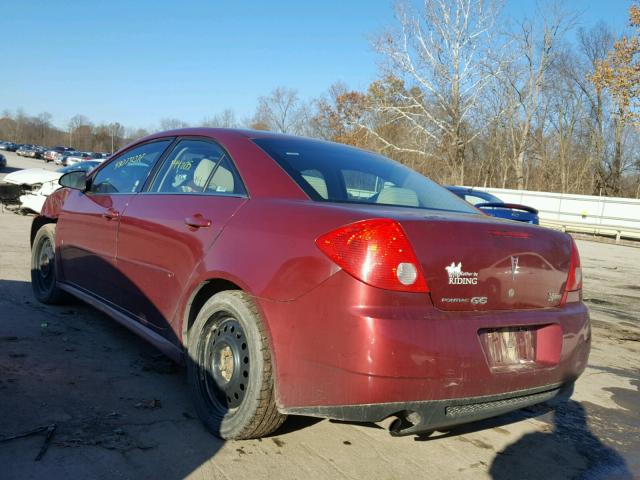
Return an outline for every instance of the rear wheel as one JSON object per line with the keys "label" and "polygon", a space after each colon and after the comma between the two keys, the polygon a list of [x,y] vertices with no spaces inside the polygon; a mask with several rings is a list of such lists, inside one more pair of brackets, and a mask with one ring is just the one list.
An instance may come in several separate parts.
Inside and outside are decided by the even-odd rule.
{"label": "rear wheel", "polygon": [[55,224],[45,224],[37,232],[33,242],[31,260],[31,272],[32,288],[34,295],[38,301],[47,304],[57,304],[62,303],[65,299],[65,293],[58,288],[55,264]]}
{"label": "rear wheel", "polygon": [[240,291],[224,291],[215,295],[204,304],[189,332],[187,368],[191,393],[198,415],[210,431],[223,439],[245,439],[262,437],[274,431],[282,424],[286,417],[278,412],[275,402],[271,352],[263,323],[250,296]]}

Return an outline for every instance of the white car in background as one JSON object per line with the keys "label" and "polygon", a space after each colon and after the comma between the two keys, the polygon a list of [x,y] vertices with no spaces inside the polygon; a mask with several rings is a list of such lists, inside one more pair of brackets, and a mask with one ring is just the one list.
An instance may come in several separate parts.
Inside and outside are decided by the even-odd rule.
{"label": "white car in background", "polygon": [[87,161],[96,160],[103,160],[104,158],[101,153],[89,152],[76,152],[65,157],[63,157],[62,162],[64,166],[70,166],[79,163]]}
{"label": "white car in background", "polygon": [[79,170],[87,172],[92,170],[105,160],[92,160],[90,161],[80,162],[54,171],[38,168],[20,170],[9,174],[4,177],[2,182],[21,186],[23,195],[19,195],[20,209],[24,211],[40,212],[47,197],[52,193],[61,187],[58,182],[59,178],[66,173]]}

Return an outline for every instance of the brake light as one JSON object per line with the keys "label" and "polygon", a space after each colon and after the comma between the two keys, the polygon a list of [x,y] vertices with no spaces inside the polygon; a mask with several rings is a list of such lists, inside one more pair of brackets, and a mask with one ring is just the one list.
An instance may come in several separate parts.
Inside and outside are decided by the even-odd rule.
{"label": "brake light", "polygon": [[571,254],[570,266],[564,293],[561,302],[561,306],[567,303],[578,302],[581,300],[582,280],[582,272],[579,254],[575,240],[572,239]]}
{"label": "brake light", "polygon": [[415,254],[400,224],[392,219],[370,219],[343,226],[319,237],[316,241],[318,248],[346,272],[365,283],[376,287],[390,290],[412,292],[428,292],[428,288]]}

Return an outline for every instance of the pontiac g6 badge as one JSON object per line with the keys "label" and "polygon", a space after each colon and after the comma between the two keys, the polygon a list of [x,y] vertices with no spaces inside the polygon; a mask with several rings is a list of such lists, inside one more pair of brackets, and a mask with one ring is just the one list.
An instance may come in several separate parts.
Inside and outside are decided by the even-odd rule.
{"label": "pontiac g6 badge", "polygon": [[472,297],[471,299],[471,303],[474,305],[483,305],[487,304],[488,300],[489,299],[485,296],[481,297]]}
{"label": "pontiac g6 badge", "polygon": [[516,276],[519,272],[519,268],[518,264],[519,260],[518,257],[511,256],[511,272],[512,280],[515,281],[516,277]]}
{"label": "pontiac g6 badge", "polygon": [[462,270],[462,265],[459,261],[457,265],[452,261],[451,265],[446,266],[445,269],[448,273],[449,285],[464,285],[466,284],[477,285],[478,281],[478,272],[466,272]]}

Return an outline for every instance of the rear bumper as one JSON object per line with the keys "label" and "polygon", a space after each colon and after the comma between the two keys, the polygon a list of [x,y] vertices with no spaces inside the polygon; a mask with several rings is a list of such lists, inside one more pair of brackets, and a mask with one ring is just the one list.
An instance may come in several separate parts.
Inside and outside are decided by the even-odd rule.
{"label": "rear bumper", "polygon": [[390,433],[395,436],[403,436],[447,428],[504,414],[514,410],[551,400],[557,397],[569,398],[573,389],[573,382],[562,385],[554,385],[488,396],[442,400],[355,405],[292,408],[284,410],[286,413],[358,422],[378,422],[392,416],[399,417],[390,425]]}
{"label": "rear bumper", "polygon": [[[319,407],[341,408],[352,405],[388,404],[469,399],[540,389],[572,383],[583,371],[588,361],[591,340],[588,310],[583,303],[572,303],[564,307],[532,310],[445,312],[433,307],[428,295],[392,292],[370,287],[340,271],[310,292],[293,301],[281,302],[257,299],[267,321],[275,358],[277,403],[281,411],[298,412]],[[520,327],[540,328],[550,335],[539,335],[537,348],[543,358],[524,368],[491,368],[478,334],[484,329]]]}

